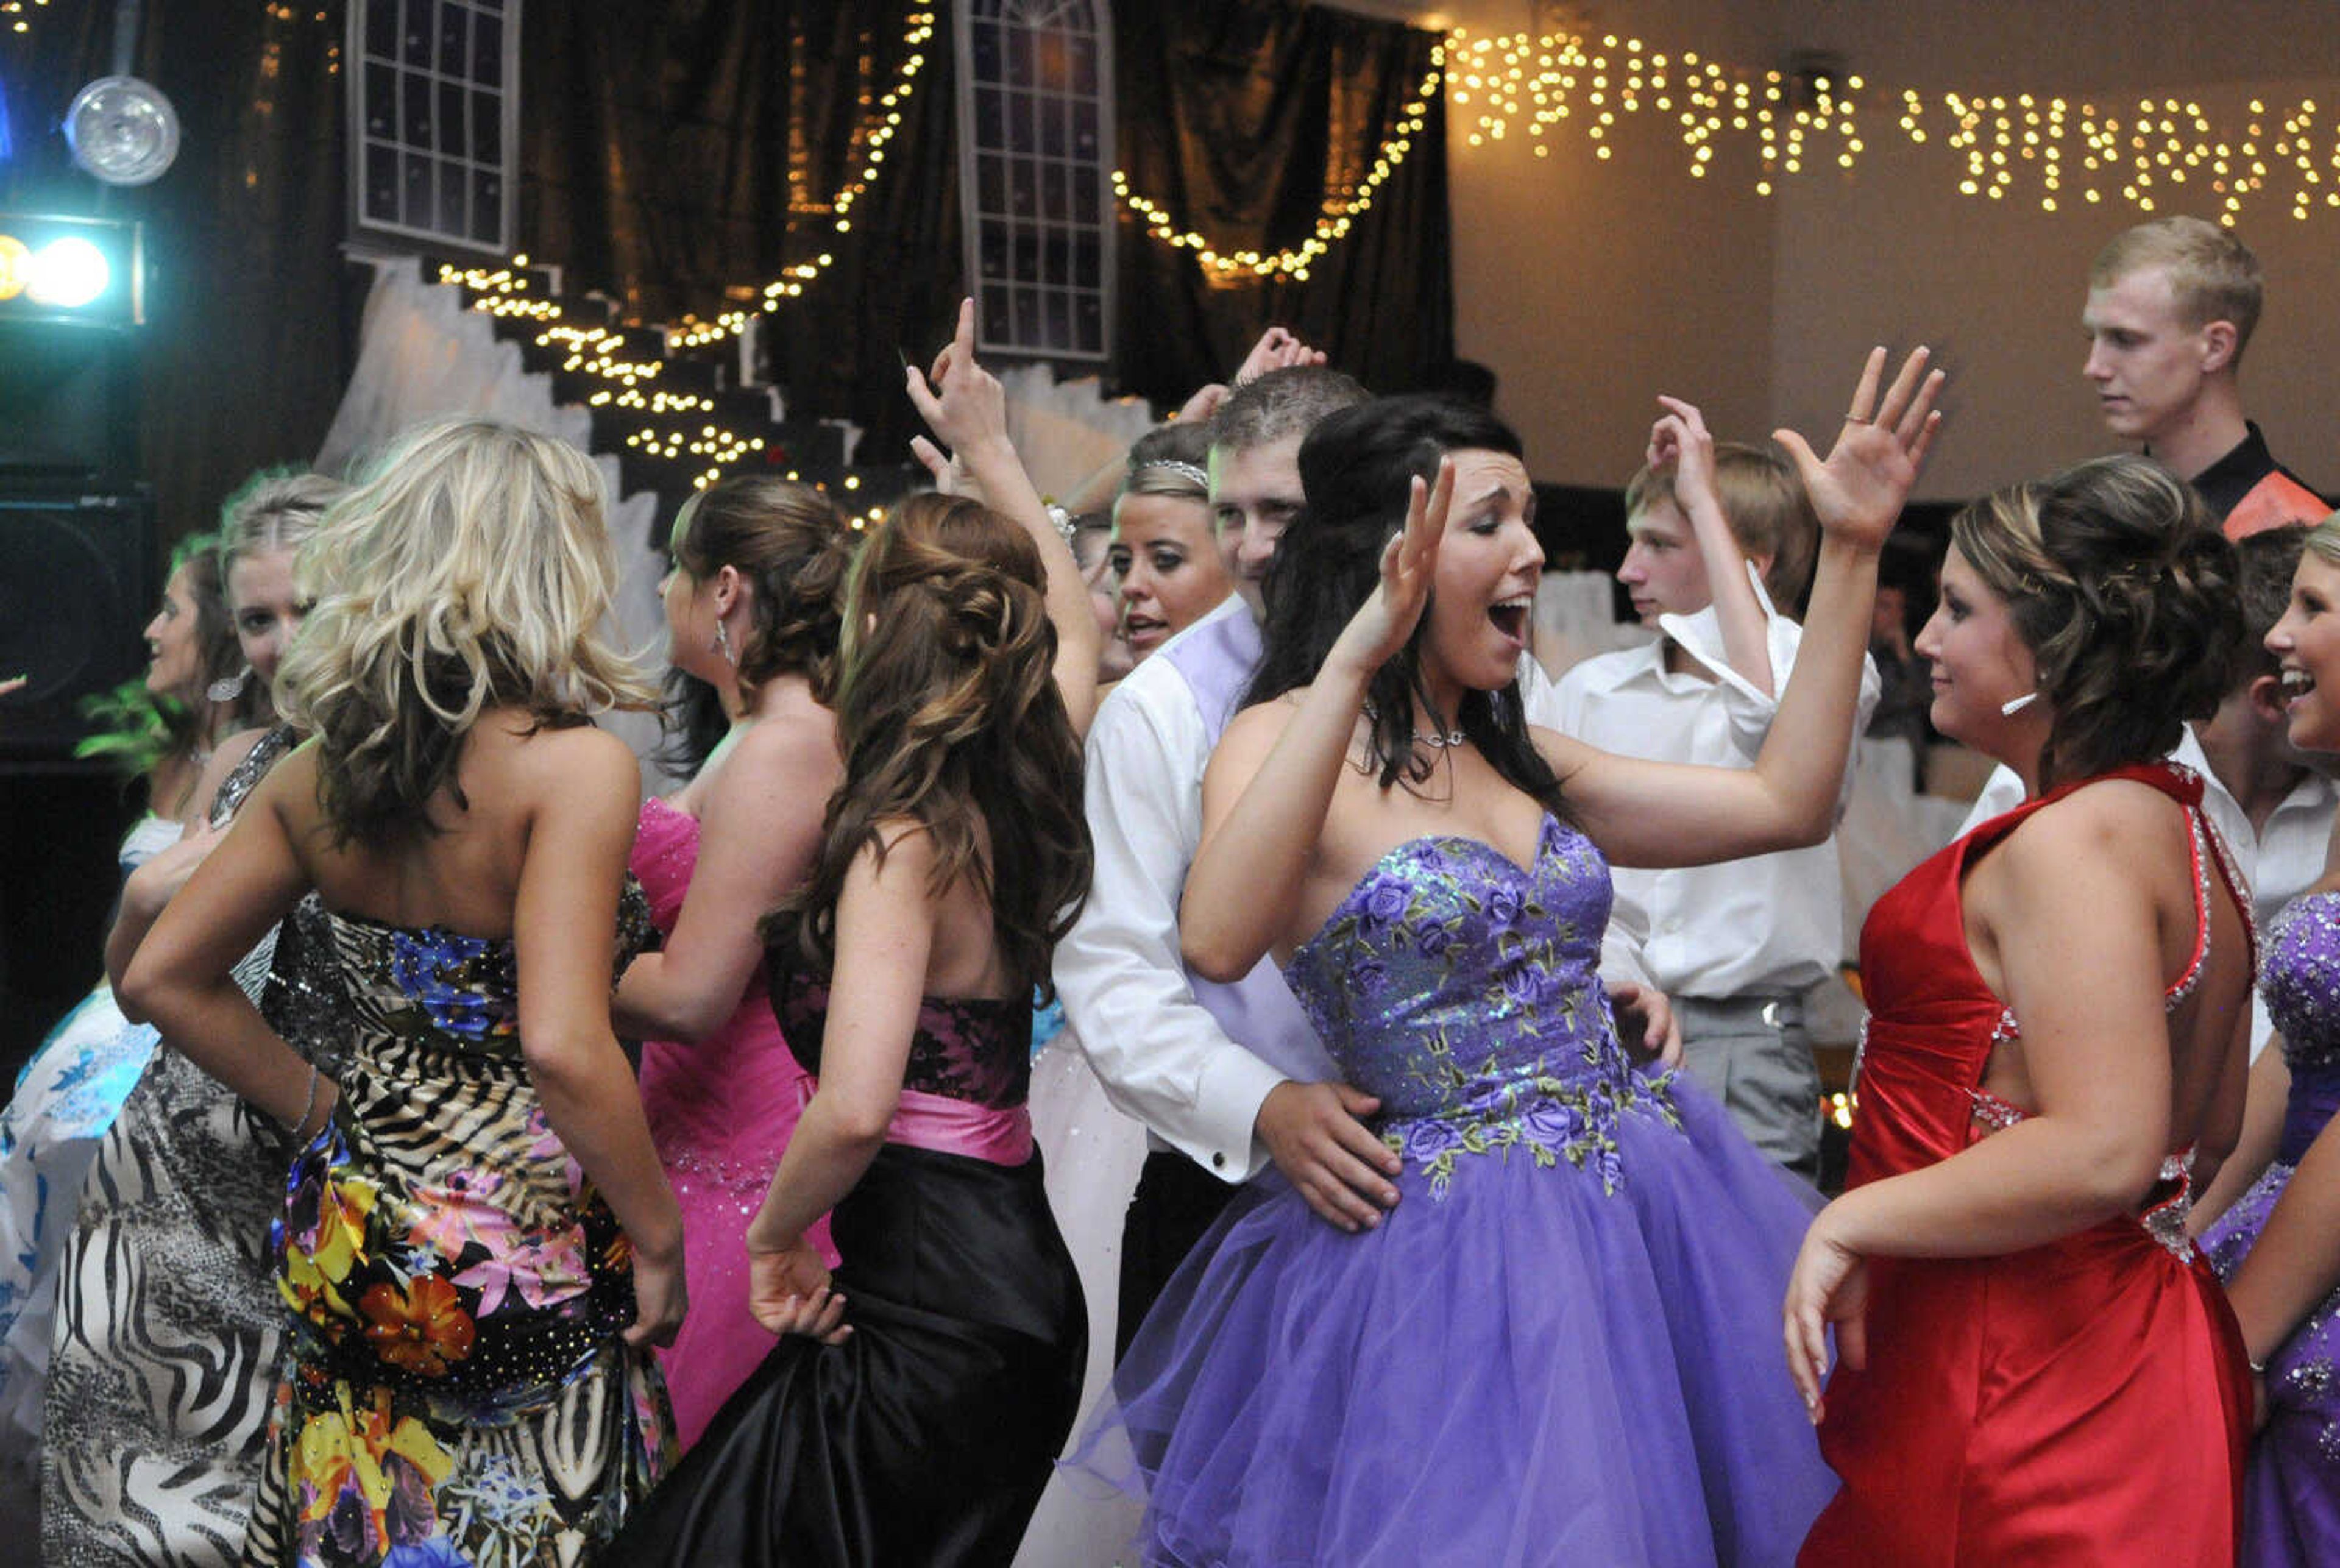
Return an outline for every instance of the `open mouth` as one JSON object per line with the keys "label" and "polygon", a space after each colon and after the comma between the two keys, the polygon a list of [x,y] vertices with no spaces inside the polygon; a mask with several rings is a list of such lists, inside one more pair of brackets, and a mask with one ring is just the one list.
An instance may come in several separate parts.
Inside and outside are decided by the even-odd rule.
{"label": "open mouth", "polygon": [[1166,632],[1166,623],[1154,618],[1132,615],[1125,618],[1123,623],[1123,635],[1133,643],[1150,641],[1157,639]]}
{"label": "open mouth", "polygon": [[1533,596],[1523,595],[1492,605],[1488,612],[1490,620],[1503,636],[1515,642],[1524,645]]}
{"label": "open mouth", "polygon": [[2280,671],[2280,689],[2286,703],[2293,702],[2313,691],[2316,685],[2315,678],[2304,669],[2286,666]]}

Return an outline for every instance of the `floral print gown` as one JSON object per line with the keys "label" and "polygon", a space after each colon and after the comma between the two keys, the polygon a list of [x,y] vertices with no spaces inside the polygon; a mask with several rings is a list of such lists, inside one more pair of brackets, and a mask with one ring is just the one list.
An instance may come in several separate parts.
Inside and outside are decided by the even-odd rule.
{"label": "floral print gown", "polygon": [[[272,1239],[279,1290],[296,1315],[295,1337],[272,1415],[266,1472],[245,1553],[248,1563],[429,1568],[590,1562],[659,1474],[672,1438],[665,1393],[649,1356],[620,1340],[635,1312],[629,1244],[612,1215],[549,1126],[521,1059],[512,944],[335,915],[334,933],[356,1019],[332,1122],[294,1161]],[[648,909],[631,883],[620,917],[620,965],[643,944]]]}

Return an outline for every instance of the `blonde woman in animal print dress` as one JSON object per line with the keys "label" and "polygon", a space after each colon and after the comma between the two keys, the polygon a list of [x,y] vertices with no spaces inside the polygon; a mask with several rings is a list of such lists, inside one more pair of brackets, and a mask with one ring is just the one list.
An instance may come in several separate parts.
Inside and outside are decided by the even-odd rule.
{"label": "blonde woman in animal print dress", "polygon": [[[650,688],[597,634],[616,578],[596,470],[572,448],[503,426],[464,421],[414,431],[330,517],[301,564],[326,586],[280,680],[280,700],[317,735],[274,770],[137,952],[124,987],[198,1063],[293,1135],[294,1156],[271,1247],[292,1327],[243,1561],[415,1568],[584,1563],[595,1558],[660,1473],[671,1422],[649,1348],[671,1339],[684,1311],[680,1217],[610,1023],[611,978],[639,944],[648,908],[624,877],[640,789],[632,753],[589,721],[609,707],[650,702]],[[271,1029],[228,978],[235,951],[312,888],[322,897],[353,1017],[337,1070],[322,1076]]]}

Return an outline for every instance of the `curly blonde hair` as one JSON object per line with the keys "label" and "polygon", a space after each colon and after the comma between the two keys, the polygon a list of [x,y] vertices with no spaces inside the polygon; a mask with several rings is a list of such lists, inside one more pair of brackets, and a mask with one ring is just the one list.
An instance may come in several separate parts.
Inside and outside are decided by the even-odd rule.
{"label": "curly blonde hair", "polygon": [[599,472],[587,457],[560,442],[482,420],[432,422],[405,433],[385,452],[365,481],[333,506],[298,559],[295,582],[316,604],[281,665],[279,700],[288,719],[317,734],[322,749],[321,797],[337,842],[383,845],[431,831],[428,804],[442,787],[467,806],[453,779],[463,738],[489,708],[523,708],[540,727],[567,727],[614,708],[650,709],[656,694],[631,660],[610,644],[600,630],[618,577]]}

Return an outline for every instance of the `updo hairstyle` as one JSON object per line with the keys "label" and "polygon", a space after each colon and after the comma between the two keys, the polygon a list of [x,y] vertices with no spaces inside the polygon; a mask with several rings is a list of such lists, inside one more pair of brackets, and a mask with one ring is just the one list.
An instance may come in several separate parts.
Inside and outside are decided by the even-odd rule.
{"label": "updo hairstyle", "polygon": [[1989,589],[2007,602],[2016,631],[2035,657],[2041,695],[2056,714],[2040,765],[2039,788],[2163,757],[2177,745],[2185,720],[2210,716],[2229,687],[2230,668],[2244,639],[2235,554],[2192,488],[2149,458],[2124,454],[2086,461],[2045,479],[2004,489],[1966,508],[1952,520],[1951,541]]}

